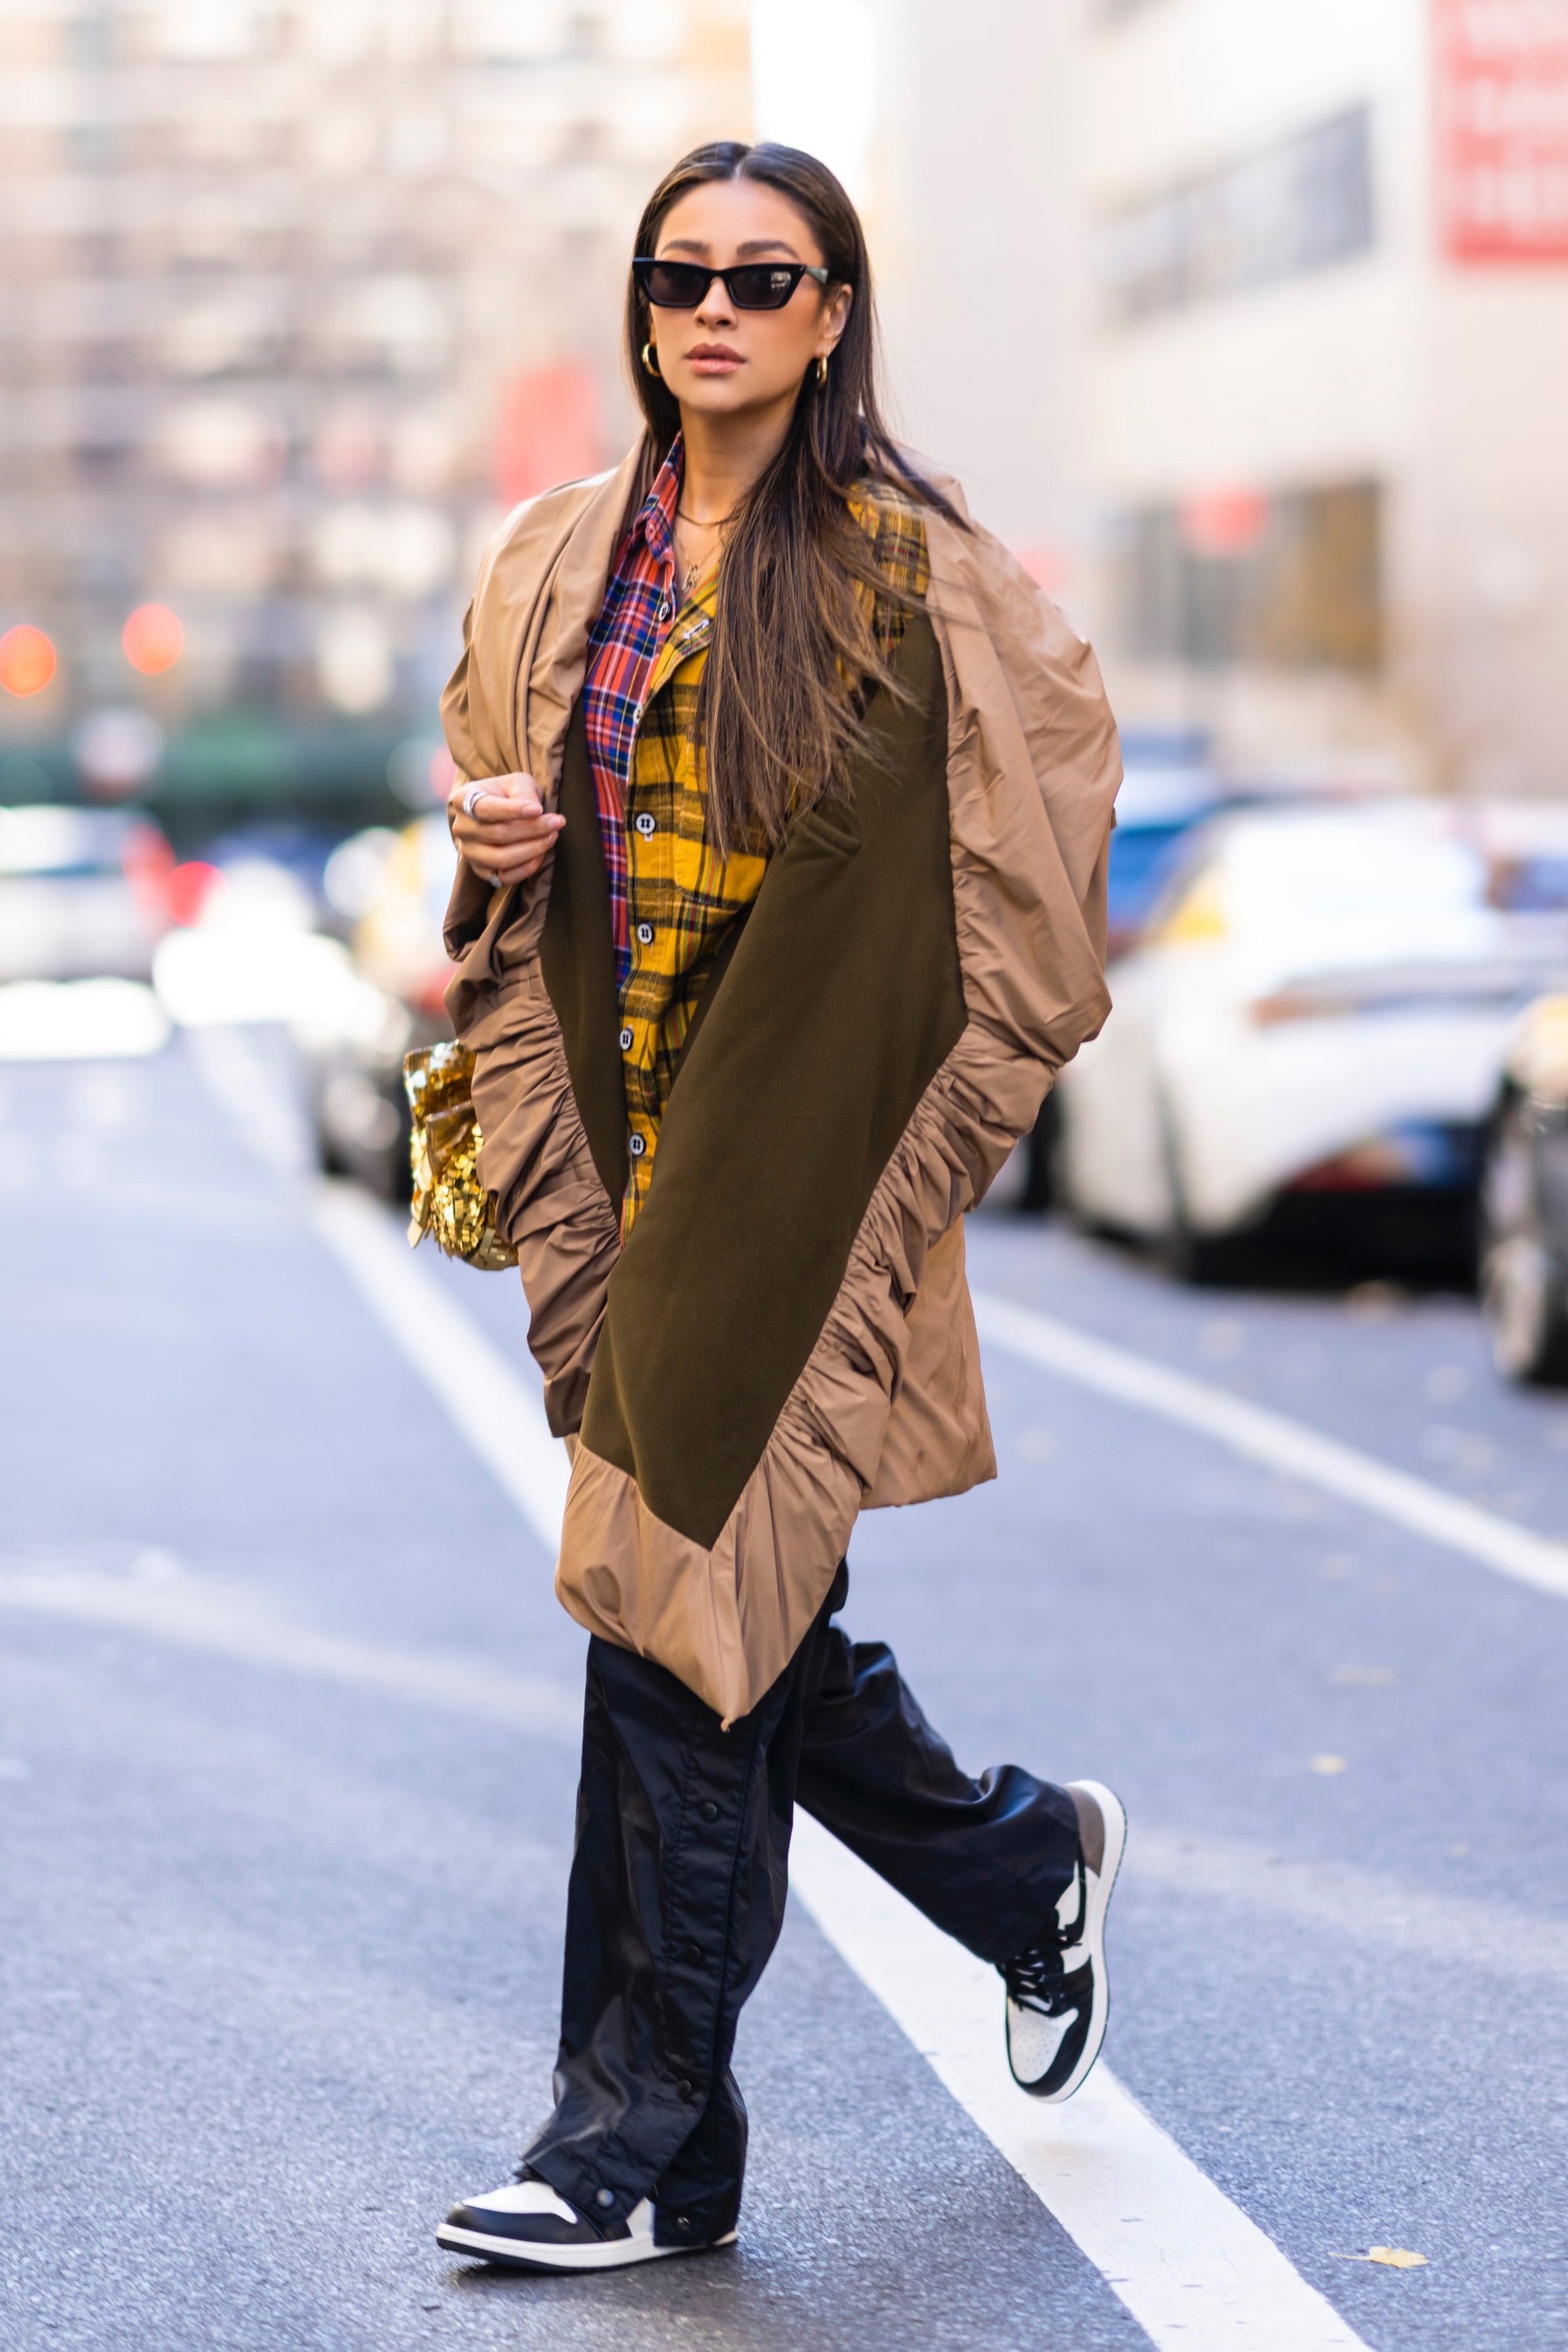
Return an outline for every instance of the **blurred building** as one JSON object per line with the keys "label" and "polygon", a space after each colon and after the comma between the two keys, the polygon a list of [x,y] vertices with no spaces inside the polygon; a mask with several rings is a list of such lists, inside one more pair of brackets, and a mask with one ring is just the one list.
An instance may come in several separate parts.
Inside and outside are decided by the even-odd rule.
{"label": "blurred building", "polygon": [[1568,363],[1568,6],[1556,0],[1327,0],[1304,10],[1241,0],[1106,0],[1087,37],[1088,196],[1094,221],[1095,304],[1087,385],[1089,462],[1112,534],[1106,556],[1125,694],[1134,709],[1214,724],[1243,761],[1358,764],[1380,750],[1439,785],[1568,793],[1568,482],[1561,424]]}
{"label": "blurred building", "polygon": [[155,732],[104,729],[101,713],[128,705],[165,731],[164,786],[199,789],[213,778],[309,789],[312,774],[382,772],[400,735],[417,772],[479,540],[509,501],[605,461],[630,426],[616,338],[628,242],[643,197],[664,165],[699,137],[746,131],[751,113],[744,0],[5,0],[0,10],[0,634],[25,625],[50,639],[59,666],[37,691],[37,640],[0,638],[0,798],[63,785],[68,739],[82,758],[147,759]]}
{"label": "blurred building", "polygon": [[[976,514],[1014,545],[1040,580],[1086,614],[1092,587],[1084,560],[1093,510],[1083,451],[1082,373],[1088,332],[1089,231],[1082,139],[1083,39],[1079,0],[849,0],[875,52],[874,78],[882,103],[852,146],[829,115],[822,127],[846,140],[845,161],[858,173],[878,273],[893,406],[912,444],[961,478]],[[792,100],[809,128],[809,93],[758,89],[758,104]],[[800,0],[762,0],[764,7],[797,7]],[[826,15],[830,0],[809,0]]]}
{"label": "blurred building", "polygon": [[1438,787],[1568,793],[1568,476],[1560,422],[1568,368],[1568,0],[853,0],[875,23],[883,106],[866,152],[896,381],[912,438],[960,467],[982,513],[1021,550],[1100,643],[1120,709],[1133,725],[1201,732],[1239,766],[1317,775],[1399,775]]}

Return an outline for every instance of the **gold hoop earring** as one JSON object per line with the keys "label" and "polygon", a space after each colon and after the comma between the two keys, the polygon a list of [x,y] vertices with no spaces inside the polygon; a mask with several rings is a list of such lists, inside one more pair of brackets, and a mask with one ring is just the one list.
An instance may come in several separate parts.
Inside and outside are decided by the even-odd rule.
{"label": "gold hoop earring", "polygon": [[642,348],[641,358],[646,371],[658,377],[662,375],[654,355],[650,341],[646,341]]}
{"label": "gold hoop earring", "polygon": [[828,376],[828,358],[826,354],[818,355],[816,365],[816,374],[819,386],[826,385]]}

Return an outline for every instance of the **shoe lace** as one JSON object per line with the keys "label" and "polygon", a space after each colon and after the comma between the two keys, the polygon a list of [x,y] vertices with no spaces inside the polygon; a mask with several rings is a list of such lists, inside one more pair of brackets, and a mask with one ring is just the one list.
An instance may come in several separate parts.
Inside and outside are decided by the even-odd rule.
{"label": "shoe lace", "polygon": [[1065,1955],[1079,1942],[1087,1906],[1087,1889],[1082,1861],[1074,1865],[1078,1900],[1072,1926],[1064,1930],[1054,1920],[1047,1924],[1023,1950],[1000,1966],[1008,1991],[1015,2002],[1052,2015],[1068,1985]]}

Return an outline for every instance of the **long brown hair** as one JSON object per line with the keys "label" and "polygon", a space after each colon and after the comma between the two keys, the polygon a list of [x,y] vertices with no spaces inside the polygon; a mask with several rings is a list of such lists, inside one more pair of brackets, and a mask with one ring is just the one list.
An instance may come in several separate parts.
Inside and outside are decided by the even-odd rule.
{"label": "long brown hair", "polygon": [[[717,142],[693,150],[664,175],[637,227],[637,254],[651,255],[668,209],[696,185],[747,178],[773,187],[791,201],[813,229],[832,283],[851,289],[849,315],[823,383],[808,369],[783,446],[736,509],[721,564],[715,631],[698,709],[711,822],[717,843],[778,846],[791,817],[843,787],[848,757],[859,740],[866,687],[897,687],[879,652],[856,581],[880,595],[895,594],[876,566],[868,538],[848,509],[850,492],[879,482],[958,520],[954,508],[902,457],[884,425],[878,399],[874,306],[865,236],[854,205],[832,172],[808,153],[773,142]],[[664,382],[640,358],[651,331],[646,300],[634,280],[628,289],[626,323],[627,360],[647,428],[644,491],[679,429],[679,405]]]}

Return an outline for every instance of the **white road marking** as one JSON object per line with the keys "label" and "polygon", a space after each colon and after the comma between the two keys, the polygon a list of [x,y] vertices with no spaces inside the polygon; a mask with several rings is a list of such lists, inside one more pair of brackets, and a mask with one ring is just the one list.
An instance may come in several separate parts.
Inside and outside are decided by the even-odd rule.
{"label": "white road marking", "polygon": [[[792,1876],[826,1933],[927,2058],[954,2096],[1058,2220],[1163,2352],[1366,2352],[1361,2341],[1262,2232],[1209,2181],[1100,2065],[1072,2104],[1053,2112],[1035,2108],[1009,2080],[1002,2059],[1000,1979],[940,1934],[802,1815]],[[543,1417],[517,1374],[403,1248],[384,1212],[342,1187],[316,1188],[314,1220],[388,1331],[535,1528],[558,1528],[565,1464],[539,1440]]]}
{"label": "white road marking", "polygon": [[[1265,2234],[1202,2173],[1100,2063],[1076,2098],[1063,2108],[1040,2110],[1013,2085],[1003,2061],[1000,1979],[940,1933],[805,1815],[798,1816],[791,1879],[829,1938],[931,2064],[945,2086],[1058,2220],[1162,2352],[1367,2352],[1367,2347]],[[538,1534],[555,1548],[566,1479],[563,1453],[548,1435],[540,1407],[519,1375],[411,1256],[383,1210],[345,1186],[315,1185],[310,1193],[312,1221],[382,1324]]]}
{"label": "white road marking", "polygon": [[1311,1929],[1323,1948],[1385,1954],[1518,1982],[1568,1983],[1568,1921],[1492,1899],[1429,1891],[1395,1876],[1334,1861],[1289,1859],[1248,1843],[1141,1822],[1132,1861],[1134,1880],[1212,1912],[1215,1903]]}
{"label": "white road marking", "polygon": [[1060,2223],[1162,2352],[1367,2352],[1363,2342],[1270,2240],[1215,2187],[1100,2063],[1070,2103],[1040,2108],[1013,2084],[1004,2058],[1001,1984],[995,1971],[947,1938],[807,1816],[796,1813],[790,1879],[828,1938],[896,2021],[957,2101]]}
{"label": "white road marking", "polygon": [[1051,1372],[1212,1439],[1246,1458],[1351,1501],[1505,1576],[1556,1597],[1568,1597],[1568,1545],[1522,1528],[1269,1408],[1261,1407],[1122,1348],[1100,1340],[1065,1323],[982,1291],[973,1299],[981,1336],[991,1344]]}
{"label": "white road marking", "polygon": [[311,1140],[302,1112],[279,1086],[277,1075],[249,1034],[238,1027],[188,1028],[182,1033],[184,1048],[210,1094],[226,1115],[242,1143],[272,1173],[287,1181],[305,1177],[315,1162]]}
{"label": "white road marking", "polygon": [[[517,1675],[461,1654],[398,1650],[301,1624],[280,1616],[269,1593],[253,1587],[178,1570],[155,1578],[107,1571],[67,1555],[0,1558],[0,1607],[117,1629],[252,1664],[298,1673],[577,1746],[581,1736],[581,1694],[564,1682]],[[1211,1907],[1215,1904],[1304,1927],[1350,1950],[1385,1953],[1520,1982],[1568,1980],[1568,1923],[1488,1899],[1435,1893],[1352,1864],[1279,1857],[1256,1845],[1141,1821],[1129,1868],[1131,1883]],[[0,1758],[0,1779],[25,1777],[26,1766]]]}
{"label": "white road marking", "polygon": [[553,1559],[558,1548],[569,1470],[564,1446],[551,1433],[540,1401],[478,1328],[432,1281],[385,1211],[356,1184],[308,1177],[311,1150],[303,1121],[252,1040],[239,1028],[187,1031],[184,1041],[204,1082],[251,1152],[287,1184],[303,1187],[310,1220],[400,1351],[445,1405],[450,1416]]}
{"label": "white road marking", "polygon": [[479,1661],[432,1653],[411,1653],[326,1633],[280,1617],[246,1589],[195,1578],[152,1583],[98,1571],[28,1564],[0,1574],[0,1606],[115,1627],[216,1654],[422,1703],[575,1746],[582,1737],[581,1696],[561,1685],[489,1667]]}
{"label": "white road marking", "polygon": [[310,1190],[311,1222],[402,1354],[438,1398],[452,1421],[525,1518],[552,1561],[558,1549],[569,1472],[564,1444],[551,1434],[540,1401],[468,1315],[437,1286],[383,1208],[353,1184],[321,1181]]}

